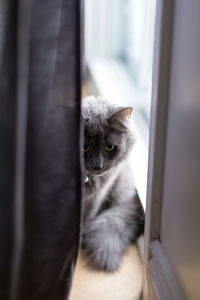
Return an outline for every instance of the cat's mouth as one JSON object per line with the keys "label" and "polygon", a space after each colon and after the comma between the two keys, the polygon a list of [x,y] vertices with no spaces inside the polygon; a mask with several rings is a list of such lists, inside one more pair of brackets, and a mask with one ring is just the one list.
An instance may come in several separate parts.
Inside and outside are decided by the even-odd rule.
{"label": "cat's mouth", "polygon": [[108,172],[110,170],[107,170],[103,169],[99,170],[89,169],[91,170],[87,170],[85,171],[86,175],[99,176],[101,176]]}
{"label": "cat's mouth", "polygon": [[92,174],[99,175],[105,172],[104,170],[95,170],[91,172],[94,173]]}
{"label": "cat's mouth", "polygon": [[95,175],[99,176],[105,173],[106,172],[101,170],[101,171],[94,170],[90,170],[90,171],[86,173],[89,175]]}

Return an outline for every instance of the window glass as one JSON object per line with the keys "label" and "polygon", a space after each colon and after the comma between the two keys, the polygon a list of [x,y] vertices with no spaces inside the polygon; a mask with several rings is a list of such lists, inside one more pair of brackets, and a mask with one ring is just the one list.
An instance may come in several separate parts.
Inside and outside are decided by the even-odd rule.
{"label": "window glass", "polygon": [[134,174],[134,178],[139,197],[145,210],[147,179],[148,157],[148,146],[149,130],[152,76],[154,31],[156,0],[85,0],[85,54],[87,69],[88,71],[84,86],[84,96],[90,94],[101,95],[118,105],[128,106],[132,106],[134,112],[132,120],[136,140],[132,159]]}
{"label": "window glass", "polygon": [[[85,0],[85,32],[86,60],[91,62],[91,58],[98,60],[102,60],[107,61],[109,70],[110,73],[112,65],[108,63],[113,60],[117,63],[118,61],[123,67],[123,72],[125,70],[130,78],[129,82],[133,87],[137,95],[135,102],[147,122],[149,121],[151,89],[152,65],[154,33],[155,9],[156,0],[100,0]],[[114,67],[112,72],[115,72]]]}

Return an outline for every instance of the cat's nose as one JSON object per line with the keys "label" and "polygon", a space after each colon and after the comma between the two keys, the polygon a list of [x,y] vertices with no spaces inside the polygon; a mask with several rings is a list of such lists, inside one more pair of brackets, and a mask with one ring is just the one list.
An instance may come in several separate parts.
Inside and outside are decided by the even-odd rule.
{"label": "cat's nose", "polygon": [[102,163],[101,165],[96,165],[94,166],[94,170],[97,171],[101,170],[103,167]]}
{"label": "cat's nose", "polygon": [[102,169],[103,168],[103,164],[101,163],[99,164],[95,164],[93,168],[94,168],[94,170],[98,171]]}

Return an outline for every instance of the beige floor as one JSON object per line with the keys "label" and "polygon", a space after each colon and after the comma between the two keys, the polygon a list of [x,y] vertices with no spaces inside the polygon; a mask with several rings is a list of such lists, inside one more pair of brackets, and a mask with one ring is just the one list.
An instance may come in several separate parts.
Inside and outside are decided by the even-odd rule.
{"label": "beige floor", "polygon": [[106,273],[102,271],[96,271],[89,268],[86,261],[83,250],[80,254],[75,272],[70,299],[71,300],[136,300],[140,299],[141,290],[142,282],[142,271],[141,262],[136,244],[129,247],[127,252],[123,258],[120,268],[117,272],[112,274]]}

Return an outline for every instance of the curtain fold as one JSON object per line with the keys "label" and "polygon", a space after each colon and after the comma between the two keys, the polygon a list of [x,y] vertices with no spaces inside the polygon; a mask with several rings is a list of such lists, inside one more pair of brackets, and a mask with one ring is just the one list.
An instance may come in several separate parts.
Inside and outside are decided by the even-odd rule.
{"label": "curtain fold", "polygon": [[[35,0],[29,1],[30,9],[28,16],[24,15],[27,10],[27,2],[23,0],[14,1],[4,1],[7,8],[7,13],[4,17],[6,23],[4,34],[0,71],[1,80],[0,85],[0,128],[1,136],[0,159],[1,163],[0,178],[0,236],[1,240],[0,253],[0,299],[23,300],[58,300],[67,299],[70,289],[72,276],[79,246],[81,207],[81,190],[80,131],[80,5],[78,0]],[[25,152],[24,159],[24,164],[17,164],[17,158],[21,153],[17,146],[22,142],[24,145]],[[21,225],[23,233],[20,248],[18,244],[19,220]],[[20,130],[26,132],[25,139],[21,141],[21,137],[16,128],[20,128],[19,121],[22,125]],[[17,200],[16,193],[19,181],[22,197]],[[19,107],[26,108],[25,114],[21,113]],[[19,176],[24,176],[23,180],[17,180]],[[21,18],[26,18],[26,22],[21,22]],[[19,203],[23,204],[22,210]]]}

